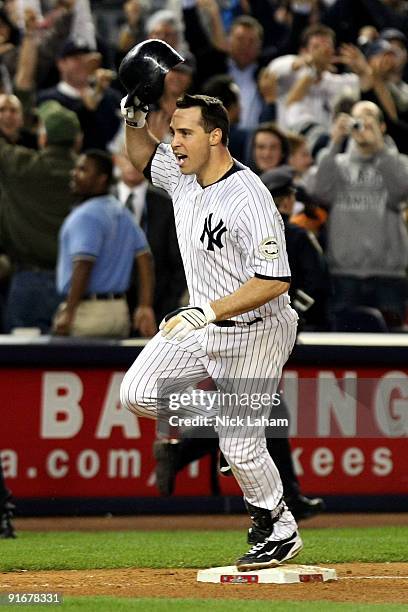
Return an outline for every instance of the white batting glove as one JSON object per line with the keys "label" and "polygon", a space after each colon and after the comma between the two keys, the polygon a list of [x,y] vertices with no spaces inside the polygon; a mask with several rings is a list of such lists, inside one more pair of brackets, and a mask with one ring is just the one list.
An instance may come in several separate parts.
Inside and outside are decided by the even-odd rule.
{"label": "white batting glove", "polygon": [[145,124],[148,111],[148,107],[144,105],[140,101],[137,97],[134,97],[134,104],[125,108],[126,96],[121,100],[121,115],[125,118],[126,124],[133,128],[142,128]]}
{"label": "white batting glove", "polygon": [[162,321],[159,327],[163,336],[167,339],[183,340],[190,332],[204,327],[216,319],[216,315],[210,305],[208,304],[201,307],[191,306],[181,308],[169,313]]}

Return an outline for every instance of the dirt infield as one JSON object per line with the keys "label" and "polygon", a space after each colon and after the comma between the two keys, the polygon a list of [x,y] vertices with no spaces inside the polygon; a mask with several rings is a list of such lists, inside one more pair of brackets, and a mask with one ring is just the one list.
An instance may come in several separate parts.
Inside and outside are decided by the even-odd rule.
{"label": "dirt infield", "polygon": [[124,597],[199,598],[248,599],[311,600],[322,600],[355,603],[406,603],[408,599],[408,563],[378,564],[361,564],[334,564],[329,566],[336,568],[339,580],[331,583],[312,583],[289,585],[261,585],[205,584],[196,582],[197,569],[166,569],[84,570],[24,572],[2,574],[0,591],[41,592],[62,592],[64,596],[105,595]]}
{"label": "dirt infield", "polygon": [[[85,570],[22,572],[2,573],[0,580],[0,592],[15,591],[35,592],[44,591],[62,592],[65,596],[106,595],[122,597],[205,598],[277,600],[319,600],[354,603],[408,603],[408,563],[348,563],[329,565],[337,570],[338,581],[329,583],[312,583],[289,585],[238,585],[204,584],[196,582],[197,569],[162,569]],[[37,530],[41,531],[56,530],[157,530],[163,527],[163,517],[107,517],[19,519],[16,524],[18,530]],[[325,527],[356,527],[390,525],[408,525],[408,514],[327,514],[302,523],[302,528]],[[248,518],[242,515],[229,516],[166,516],[166,529],[243,529],[247,528]]]}

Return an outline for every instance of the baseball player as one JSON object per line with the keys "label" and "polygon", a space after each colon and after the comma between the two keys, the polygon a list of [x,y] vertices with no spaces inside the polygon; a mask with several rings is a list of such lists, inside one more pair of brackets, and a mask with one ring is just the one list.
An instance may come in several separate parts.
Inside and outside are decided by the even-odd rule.
{"label": "baseball player", "polygon": [[[220,390],[243,397],[243,392],[274,394],[284,365],[295,343],[297,318],[289,299],[290,271],[286,253],[283,222],[267,189],[253,172],[233,159],[227,149],[229,125],[227,113],[218,98],[185,95],[178,103],[170,124],[171,145],[159,143],[145,126],[146,110],[136,97],[129,107],[129,99],[123,101],[122,109],[126,122],[127,150],[132,162],[153,184],[166,190],[172,198],[178,238],[190,296],[190,305],[168,314],[160,325],[160,331],[147,345],[126,374],[121,387],[121,403],[137,415],[160,419],[160,412],[174,395],[210,376]],[[251,425],[251,405],[243,407],[238,400],[238,406],[225,402],[219,406],[220,413],[228,418],[217,424],[220,446],[243,492],[253,530],[263,532],[264,538],[235,563],[241,572],[275,566],[294,557],[303,547],[295,520],[285,504],[280,475],[267,450],[264,429]],[[240,426],[238,415],[244,424]]]}

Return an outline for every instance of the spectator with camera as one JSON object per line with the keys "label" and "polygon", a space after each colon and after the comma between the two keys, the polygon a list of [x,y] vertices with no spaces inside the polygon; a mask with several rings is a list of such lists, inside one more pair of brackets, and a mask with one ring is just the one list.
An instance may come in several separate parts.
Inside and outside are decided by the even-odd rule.
{"label": "spectator with camera", "polygon": [[[332,130],[330,147],[323,154],[318,165],[314,189],[316,196],[324,200],[330,210],[328,222],[327,252],[330,271],[332,275],[334,292],[332,306],[334,317],[350,307],[367,306],[380,310],[389,328],[399,328],[404,321],[406,304],[406,272],[408,264],[408,233],[402,214],[402,201],[408,197],[408,171],[407,158],[385,144],[385,125],[383,115],[379,107],[367,100],[354,104],[350,115],[340,114],[335,121]],[[350,144],[344,152],[339,154],[347,137],[350,137]]]}

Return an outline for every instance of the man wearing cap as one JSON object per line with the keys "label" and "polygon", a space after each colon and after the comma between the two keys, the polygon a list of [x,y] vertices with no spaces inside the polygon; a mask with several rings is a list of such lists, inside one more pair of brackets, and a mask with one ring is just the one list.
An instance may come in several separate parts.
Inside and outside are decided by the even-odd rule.
{"label": "man wearing cap", "polygon": [[387,29],[382,31],[380,37],[371,43],[365,45],[364,52],[372,74],[372,87],[363,94],[362,98],[378,105],[384,113],[384,118],[388,133],[394,140],[399,152],[408,154],[408,86],[402,78],[407,61],[407,54],[404,34],[394,29]]}
{"label": "man wearing cap", "polygon": [[406,36],[399,30],[392,28],[388,28],[380,32],[381,39],[388,42],[390,45],[395,57],[393,70],[390,72],[388,84],[390,91],[395,103],[398,113],[404,113],[406,118],[406,113],[408,113],[408,62],[408,54],[407,50],[408,40]]}
{"label": "man wearing cap", "polygon": [[75,163],[75,148],[80,145],[80,126],[76,115],[55,102],[48,102],[37,110],[42,121],[39,136],[39,151],[12,145],[0,136],[0,179],[2,186],[0,218],[0,241],[5,251],[9,256],[14,268],[6,309],[6,332],[16,327],[38,327],[44,334],[49,330],[51,319],[59,300],[56,293],[54,272],[57,255],[57,238],[59,229],[73,203],[73,197],[69,190],[70,173]]}
{"label": "man wearing cap", "polygon": [[406,72],[407,54],[407,50],[408,40],[403,32],[395,28],[386,28],[380,32],[380,38],[390,43],[392,47],[397,55],[398,60],[397,61],[400,72],[400,78],[404,76],[404,80],[407,80],[408,75]]}
{"label": "man wearing cap", "polygon": [[62,48],[57,61],[57,65],[60,75],[60,81],[56,86],[39,92],[38,97],[39,104],[48,100],[55,100],[65,107],[77,114],[84,135],[83,148],[94,148],[105,149],[107,145],[114,137],[120,125],[117,109],[120,102],[120,94],[110,87],[110,83],[115,74],[110,71],[99,68],[100,60],[99,54],[93,52],[86,43],[80,40],[68,40]]}

